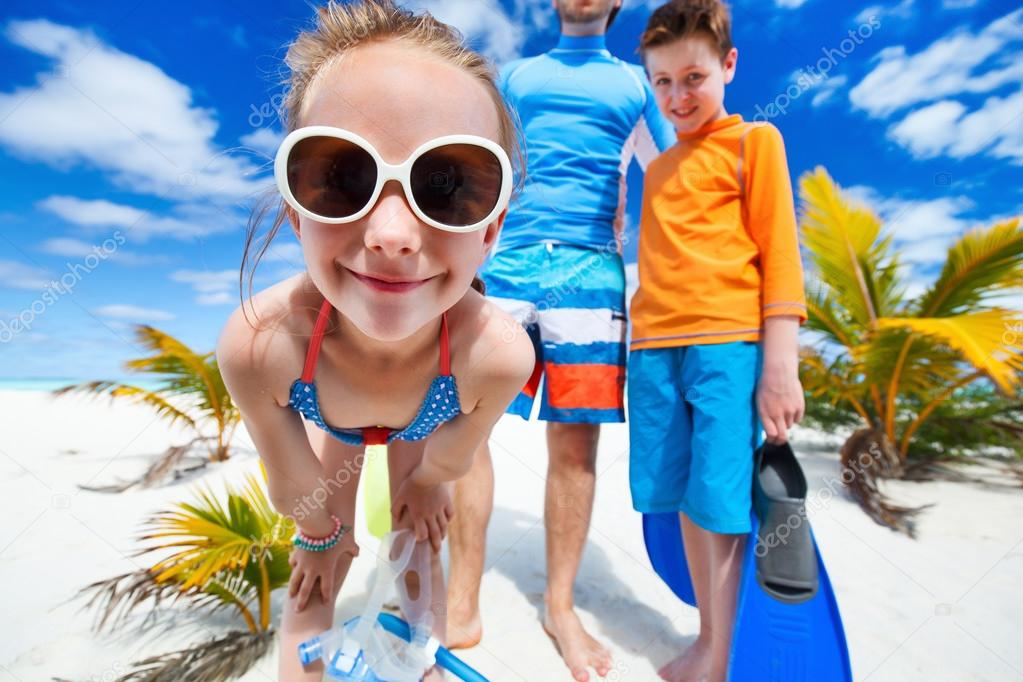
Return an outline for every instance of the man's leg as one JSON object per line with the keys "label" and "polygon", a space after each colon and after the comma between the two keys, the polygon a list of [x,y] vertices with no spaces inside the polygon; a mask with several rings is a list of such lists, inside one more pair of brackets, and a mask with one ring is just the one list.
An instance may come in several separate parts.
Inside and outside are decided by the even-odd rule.
{"label": "man's leg", "polygon": [[485,558],[486,532],[493,506],[494,482],[492,463],[488,444],[489,434],[476,451],[472,467],[468,473],[456,482],[454,502],[455,514],[448,527],[450,576],[448,584],[448,649],[471,648],[480,642],[482,632],[479,604],[479,593]]}
{"label": "man's leg", "polygon": [[545,504],[547,575],[548,584],[545,599],[544,627],[557,643],[574,679],[584,681],[589,679],[588,667],[594,667],[602,677],[610,671],[611,653],[586,632],[574,611],[573,588],[587,536],[592,512],[595,486],[595,466],[600,424],[547,422],[547,439],[549,458]]}

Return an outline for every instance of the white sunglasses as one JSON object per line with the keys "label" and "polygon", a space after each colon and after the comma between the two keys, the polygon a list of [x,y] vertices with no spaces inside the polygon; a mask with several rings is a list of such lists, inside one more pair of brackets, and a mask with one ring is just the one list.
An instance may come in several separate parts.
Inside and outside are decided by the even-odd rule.
{"label": "white sunglasses", "polygon": [[507,206],[512,191],[512,169],[507,154],[501,146],[489,139],[471,135],[452,135],[435,138],[421,145],[401,164],[388,164],[368,141],[351,131],[329,126],[309,126],[297,129],[286,136],[276,154],[274,172],[281,195],[294,210],[313,221],[334,224],[351,222],[363,218],[374,206],[386,181],[398,180],[413,211],[420,220],[436,228],[452,232],[470,232],[492,223]]}

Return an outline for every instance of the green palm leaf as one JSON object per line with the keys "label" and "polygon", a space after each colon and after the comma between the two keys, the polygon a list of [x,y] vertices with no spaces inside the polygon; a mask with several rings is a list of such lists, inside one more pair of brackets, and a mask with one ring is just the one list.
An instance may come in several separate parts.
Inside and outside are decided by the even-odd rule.
{"label": "green palm leaf", "polygon": [[99,380],[64,386],[53,391],[55,397],[73,393],[80,393],[92,395],[108,395],[112,400],[116,398],[127,398],[154,408],[159,416],[166,418],[171,426],[178,422],[182,422],[192,428],[197,428],[196,421],[189,415],[170,403],[163,397],[157,393],[139,387],[112,381]]}
{"label": "green palm leaf", "polygon": [[945,317],[973,309],[982,304],[992,294],[1023,286],[1023,231],[1018,217],[987,228],[975,228],[961,236],[949,249],[948,256],[941,273],[935,282],[919,300],[918,309],[921,317]]}
{"label": "green palm leaf", "polygon": [[938,318],[886,318],[878,321],[881,328],[905,328],[939,341],[959,352],[964,360],[983,372],[1005,393],[1010,394],[1020,383],[1020,373],[1023,369],[1023,355],[1019,346],[1005,343],[1006,331],[1020,328],[1021,312],[1001,309],[991,309]]}
{"label": "green palm leaf", "polygon": [[864,328],[872,328],[877,317],[892,313],[903,290],[898,276],[898,264],[891,252],[891,237],[882,237],[880,220],[874,213],[864,207],[854,205],[843,197],[839,188],[822,168],[818,167],[813,173],[804,174],[800,182],[802,225],[802,238],[810,253],[810,260],[827,289],[828,294],[853,322]]}

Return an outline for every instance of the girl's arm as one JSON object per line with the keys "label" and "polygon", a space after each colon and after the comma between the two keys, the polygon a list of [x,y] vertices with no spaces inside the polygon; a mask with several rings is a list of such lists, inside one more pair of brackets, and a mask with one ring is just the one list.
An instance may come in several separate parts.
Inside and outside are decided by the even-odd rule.
{"label": "girl's arm", "polygon": [[428,439],[420,462],[400,486],[392,502],[392,516],[397,523],[407,513],[418,540],[430,540],[435,552],[439,551],[447,525],[453,513],[448,482],[456,480],[469,471],[477,448],[528,380],[536,363],[532,343],[525,331],[508,340],[501,337],[506,326],[491,325],[496,331],[478,342],[484,353],[481,360],[470,365],[475,369],[472,376],[459,375],[464,386],[480,387],[470,392],[480,396],[473,409],[440,426]]}
{"label": "girl's arm", "polygon": [[438,428],[428,439],[421,462],[410,476],[413,483],[425,487],[456,480],[469,471],[477,448],[528,381],[534,368],[536,354],[527,333],[515,334],[510,341],[495,334],[493,351],[486,355],[485,361],[476,366],[477,375],[470,378],[471,383],[483,387],[479,392],[480,398],[471,412],[462,414]]}
{"label": "girl's arm", "polygon": [[[270,500],[276,510],[284,515],[293,517],[300,529],[310,535],[319,537],[329,535],[334,527],[323,500],[332,492],[329,488],[317,495],[317,490],[324,487],[323,467],[311,447],[300,416],[288,407],[278,405],[268,385],[273,374],[271,363],[276,356],[272,343],[273,332],[255,333],[238,310],[229,319],[217,344],[216,353],[219,369],[234,403],[238,408],[247,429],[265,466]],[[351,525],[351,519],[342,521]]]}

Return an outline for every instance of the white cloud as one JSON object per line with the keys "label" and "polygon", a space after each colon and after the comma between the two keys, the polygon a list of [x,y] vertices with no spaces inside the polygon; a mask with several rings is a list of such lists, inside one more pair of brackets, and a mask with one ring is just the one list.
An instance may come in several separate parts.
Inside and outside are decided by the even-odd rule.
{"label": "white cloud", "polygon": [[170,277],[172,281],[183,283],[191,285],[197,294],[196,303],[200,305],[218,305],[231,303],[237,299],[236,295],[239,278],[239,270],[206,271],[179,270],[172,273]]}
{"label": "white cloud", "polygon": [[873,117],[882,117],[916,104],[938,100],[961,93],[985,93],[1023,78],[1023,60],[1012,46],[1023,36],[1023,8],[993,22],[977,34],[962,29],[938,40],[917,54],[909,56],[904,46],[887,47],[879,52],[877,66],[850,91],[850,101]]}
{"label": "white cloud", "polygon": [[260,153],[264,154],[267,158],[272,160],[280,144],[284,137],[284,133],[270,128],[258,128],[252,132],[241,137],[240,142],[244,145]]}
{"label": "white cloud", "polygon": [[139,320],[154,321],[163,321],[174,319],[175,315],[164,310],[147,308],[128,304],[109,304],[96,309],[94,312],[100,316],[117,319],[137,321]]}
{"label": "white cloud", "polygon": [[919,159],[944,154],[957,158],[963,158],[985,150],[992,156],[1009,159],[1015,164],[1023,164],[1023,89],[1006,97],[989,97],[979,109],[968,113],[963,103],[952,100],[943,100],[913,112],[889,128],[888,136],[906,147]]}
{"label": "white cloud", "polygon": [[812,107],[816,107],[820,106],[829,100],[835,93],[846,85],[849,78],[845,75],[836,75],[823,80],[812,90],[814,94],[811,100]]}
{"label": "white cloud", "polygon": [[808,0],[774,0],[776,6],[787,9],[793,9],[798,8],[804,4]]}
{"label": "white cloud", "polygon": [[887,136],[906,148],[917,158],[928,158],[940,155],[962,158],[982,152],[1023,165],[1023,124],[1019,121],[1023,106],[1023,90],[1002,94],[990,94],[979,108],[964,97],[987,93],[1023,82],[1023,8],[995,20],[977,33],[961,29],[934,42],[916,55],[908,55],[905,46],[887,47],[877,55],[878,64],[849,94],[851,102],[874,118],[882,118],[913,106],[902,118],[888,126]]}
{"label": "white cloud", "polygon": [[214,111],[194,105],[190,88],[170,77],[157,66],[105,44],[91,32],[38,19],[11,21],[5,26],[4,37],[14,45],[49,59],[52,67],[36,75],[36,84],[0,93],[0,145],[19,157],[66,169],[82,164],[106,172],[115,186],[136,192],[178,198],[237,198],[258,190],[251,178],[259,169],[246,160],[229,156],[212,141],[218,127]]}
{"label": "white cloud", "polygon": [[[475,48],[499,64],[520,56],[525,37],[521,24],[512,20],[496,0],[416,0],[406,3],[410,9],[425,9],[441,21],[455,26]],[[525,2],[520,5],[522,11],[535,10],[532,6],[539,3]]]}
{"label": "white cloud", "polygon": [[884,229],[894,237],[901,261],[913,265],[913,270],[942,263],[946,259],[948,247],[962,234],[977,223],[974,219],[964,218],[963,214],[975,208],[974,202],[966,196],[945,197],[929,200],[907,199],[883,196],[873,188],[865,186],[855,186],[842,190],[849,197],[866,205],[877,213],[884,222]]}
{"label": "white cloud", "polygon": [[45,269],[27,265],[20,262],[0,259],[0,286],[5,287],[23,289],[44,289],[52,283],[52,278]]}
{"label": "white cloud", "polygon": [[903,0],[896,5],[885,6],[879,5],[870,6],[861,11],[853,20],[859,24],[869,23],[872,18],[883,20],[891,19],[906,20],[913,16],[913,10],[914,0]]}
{"label": "white cloud", "polygon": [[268,262],[285,262],[297,265],[304,265],[304,258],[300,244],[293,241],[282,243],[272,243],[262,259]]}
{"label": "white cloud", "polygon": [[70,223],[95,231],[99,228],[124,228],[133,241],[143,242],[153,237],[162,237],[186,240],[213,234],[232,231],[237,227],[239,219],[211,205],[181,204],[173,209],[173,215],[159,215],[148,211],[102,199],[90,200],[70,196],[54,195],[38,202],[38,207],[55,215]]}
{"label": "white cloud", "polygon": [[109,259],[128,266],[147,266],[172,262],[168,257],[156,254],[152,255],[141,254],[119,248],[113,250],[103,249],[100,245],[69,237],[46,239],[38,246],[38,250],[42,252],[63,257],[81,259],[100,251],[105,259]]}

